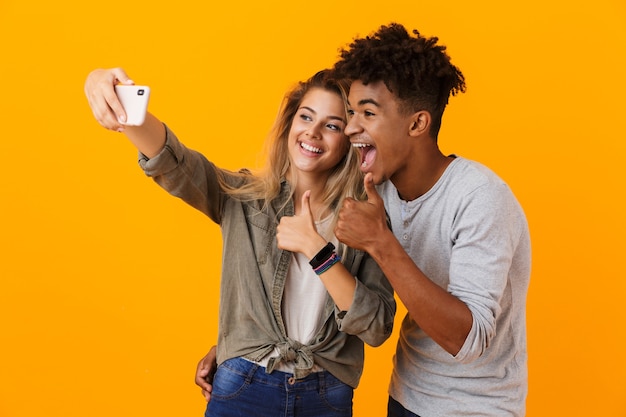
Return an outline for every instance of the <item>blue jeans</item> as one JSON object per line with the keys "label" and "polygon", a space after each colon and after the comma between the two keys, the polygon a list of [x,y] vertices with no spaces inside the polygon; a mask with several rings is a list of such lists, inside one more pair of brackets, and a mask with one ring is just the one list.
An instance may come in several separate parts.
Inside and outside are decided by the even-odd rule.
{"label": "blue jeans", "polygon": [[264,367],[241,358],[235,358],[226,361],[219,366],[213,380],[213,390],[204,417],[266,416],[271,417],[352,417],[353,388],[337,379],[328,372],[315,372],[302,379],[295,379],[292,374],[278,371],[267,374]]}
{"label": "blue jeans", "polygon": [[388,406],[388,412],[387,417],[419,417],[418,415],[404,408],[400,403],[395,400],[389,395]]}

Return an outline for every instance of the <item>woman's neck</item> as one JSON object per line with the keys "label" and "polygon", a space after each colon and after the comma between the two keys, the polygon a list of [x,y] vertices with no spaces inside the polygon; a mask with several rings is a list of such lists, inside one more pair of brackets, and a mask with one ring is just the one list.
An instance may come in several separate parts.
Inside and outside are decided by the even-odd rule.
{"label": "woman's neck", "polygon": [[319,176],[315,177],[304,175],[299,175],[294,192],[294,199],[295,213],[300,214],[302,207],[302,195],[308,190],[310,190],[309,204],[314,220],[317,221],[327,217],[330,213],[330,208],[325,206],[323,200],[324,189],[326,184],[326,179]]}

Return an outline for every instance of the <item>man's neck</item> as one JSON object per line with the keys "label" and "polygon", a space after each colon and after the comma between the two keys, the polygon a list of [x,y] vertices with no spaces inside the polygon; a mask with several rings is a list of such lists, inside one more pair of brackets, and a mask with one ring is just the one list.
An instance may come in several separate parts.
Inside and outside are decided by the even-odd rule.
{"label": "man's neck", "polygon": [[429,191],[437,182],[441,177],[450,163],[454,160],[454,156],[445,156],[437,149],[436,153],[428,155],[424,155],[411,165],[406,171],[392,177],[391,180],[398,191],[400,198],[406,201],[411,201],[420,197]]}

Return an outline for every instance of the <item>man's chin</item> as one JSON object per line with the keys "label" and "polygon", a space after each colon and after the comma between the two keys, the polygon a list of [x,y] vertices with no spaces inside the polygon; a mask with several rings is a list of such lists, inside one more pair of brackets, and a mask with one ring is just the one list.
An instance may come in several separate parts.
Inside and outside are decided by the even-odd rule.
{"label": "man's chin", "polygon": [[378,174],[370,167],[362,171],[364,175],[365,176],[369,176],[375,185],[379,185],[386,181],[386,178],[385,178],[379,174]]}
{"label": "man's chin", "polygon": [[374,185],[378,186],[379,185],[380,185],[386,181],[387,179],[383,177],[377,176],[375,176],[373,177]]}

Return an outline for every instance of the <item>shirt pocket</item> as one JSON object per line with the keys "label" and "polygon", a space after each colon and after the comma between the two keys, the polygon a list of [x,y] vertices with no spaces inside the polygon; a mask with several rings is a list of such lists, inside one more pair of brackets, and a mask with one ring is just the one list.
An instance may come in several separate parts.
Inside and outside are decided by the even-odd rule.
{"label": "shirt pocket", "polygon": [[266,213],[251,205],[244,205],[244,210],[250,241],[255,254],[256,259],[259,265],[263,265],[267,263],[271,256],[274,244],[277,225],[275,219]]}

